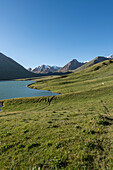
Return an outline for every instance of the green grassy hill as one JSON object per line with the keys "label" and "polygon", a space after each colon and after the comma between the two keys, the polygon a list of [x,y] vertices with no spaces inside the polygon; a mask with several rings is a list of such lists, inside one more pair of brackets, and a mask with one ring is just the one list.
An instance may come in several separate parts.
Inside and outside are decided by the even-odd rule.
{"label": "green grassy hill", "polygon": [[103,61],[110,60],[108,58],[99,56],[94,59],[88,62],[80,67],[74,70],[76,71],[74,72],[82,70],[96,64]]}
{"label": "green grassy hill", "polygon": [[14,99],[2,101],[4,104],[3,110],[0,114],[0,169],[75,169],[86,170],[95,169],[100,170],[113,169],[113,60],[109,60],[102,62],[81,71],[58,77],[49,77],[36,80],[36,83],[29,85],[32,88],[44,89],[63,94],[58,96],[48,97],[38,97]]}
{"label": "green grassy hill", "polygon": [[12,79],[25,78],[38,76],[34,73],[32,73],[27,70],[22,66],[16,62],[12,59],[8,57],[1,53],[0,54],[0,80],[7,80]]}
{"label": "green grassy hill", "polygon": [[[59,78],[55,78],[49,81],[48,79],[46,80],[40,80],[35,83],[30,85],[29,87],[41,89],[46,90],[50,90],[57,93],[61,93],[65,94],[70,93],[75,93],[79,91],[79,92],[84,91],[88,91],[88,90],[96,88],[100,85],[99,88],[100,88],[104,87],[100,84],[103,83],[107,84],[106,83],[107,79],[112,81],[113,69],[113,60],[108,60],[94,65],[86,69],[79,71],[75,73],[72,73],[68,75],[64,75]],[[96,85],[97,82],[97,87]],[[110,83],[109,85],[111,85]]]}

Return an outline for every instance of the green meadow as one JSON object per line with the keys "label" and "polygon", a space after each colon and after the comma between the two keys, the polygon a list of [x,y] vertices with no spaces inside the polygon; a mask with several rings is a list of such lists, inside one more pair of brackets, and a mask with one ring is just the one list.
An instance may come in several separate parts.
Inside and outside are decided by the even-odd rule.
{"label": "green meadow", "polygon": [[65,169],[69,170],[73,169],[78,170],[109,170],[113,169],[113,60],[108,60],[85,69],[68,75],[43,77],[35,79],[36,83],[28,85],[31,88],[49,90],[53,92],[60,93],[60,95],[48,97],[40,97],[22,98],[6,100],[2,101],[3,103],[2,111],[0,113],[0,169],[26,169],[33,170],[46,169],[50,170],[55,169]]}

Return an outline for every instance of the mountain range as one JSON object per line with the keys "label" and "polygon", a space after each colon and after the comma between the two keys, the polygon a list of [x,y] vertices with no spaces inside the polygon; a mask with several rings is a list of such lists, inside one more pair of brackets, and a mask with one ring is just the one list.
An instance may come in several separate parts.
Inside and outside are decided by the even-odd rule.
{"label": "mountain range", "polygon": [[29,71],[36,73],[52,73],[50,72],[54,73],[57,72],[61,72],[65,73],[70,71],[74,71],[74,72],[82,70],[93,65],[103,61],[108,60],[113,58],[113,55],[111,55],[107,57],[99,56],[88,62],[80,62],[75,59],[74,59],[68,63],[64,66],[62,67],[55,66],[43,65],[37,67],[33,69],[32,68],[28,68]]}
{"label": "mountain range", "polygon": [[107,57],[99,56],[92,60],[88,62],[80,62],[75,59],[74,59],[68,63],[63,67],[62,68],[57,66],[42,65],[34,69],[30,68],[28,70],[26,69],[18,63],[12,59],[8,57],[1,53],[0,54],[0,80],[7,80],[23,78],[27,78],[40,76],[53,75],[59,75],[66,74],[70,72],[76,72],[84,69],[103,61],[112,59],[113,57],[113,55],[111,55]]}
{"label": "mountain range", "polygon": [[29,68],[28,70],[33,72],[36,73],[45,73],[54,72],[58,71],[61,67],[56,66],[42,65],[40,66],[39,66],[34,69]]}
{"label": "mountain range", "polygon": [[[21,65],[9,57],[8,57],[5,55],[1,53],[0,54],[0,80],[9,80],[16,79],[27,78],[36,77],[50,75],[61,75],[65,73],[57,72],[46,72],[48,71],[42,72],[38,72],[36,73],[31,71],[33,70],[29,68],[29,70],[26,69]],[[55,66],[54,66],[54,70],[56,69],[57,71],[57,67]]]}

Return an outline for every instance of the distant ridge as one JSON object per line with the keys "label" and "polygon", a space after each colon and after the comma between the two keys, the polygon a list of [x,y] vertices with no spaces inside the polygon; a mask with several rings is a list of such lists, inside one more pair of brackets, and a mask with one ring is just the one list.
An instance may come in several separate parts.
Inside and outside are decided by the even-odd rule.
{"label": "distant ridge", "polygon": [[80,62],[79,62],[75,59],[74,59],[71,61],[59,70],[59,72],[66,72],[72,70],[74,70],[83,65],[85,64]]}
{"label": "distant ridge", "polygon": [[8,57],[1,53],[0,54],[0,80],[8,80],[22,78],[26,78],[38,76],[34,73],[32,73],[27,70],[22,66],[12,59]]}
{"label": "distant ridge", "polygon": [[[43,65],[39,66],[32,70],[29,70],[35,73],[51,73],[49,72],[53,73],[59,70],[61,67],[53,66],[46,65]],[[29,67],[29,69],[30,69],[30,68]]]}
{"label": "distant ridge", "polygon": [[76,69],[75,70],[75,71],[79,71],[89,67],[100,62],[111,59],[109,58],[108,58],[101,56],[99,56],[94,59],[88,62],[80,67]]}
{"label": "distant ridge", "polygon": [[113,54],[109,55],[111,56],[107,56],[108,59],[113,59]]}

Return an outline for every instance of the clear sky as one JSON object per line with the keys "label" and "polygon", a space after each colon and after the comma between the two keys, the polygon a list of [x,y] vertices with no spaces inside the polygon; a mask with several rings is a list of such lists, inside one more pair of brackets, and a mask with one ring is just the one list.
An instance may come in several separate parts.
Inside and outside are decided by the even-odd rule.
{"label": "clear sky", "polygon": [[113,53],[113,0],[0,0],[0,52],[1,52],[10,57],[21,64],[26,68],[30,67],[34,68],[35,67],[43,64],[63,66],[73,59],[77,59],[79,61],[88,61],[98,56],[107,56]]}

